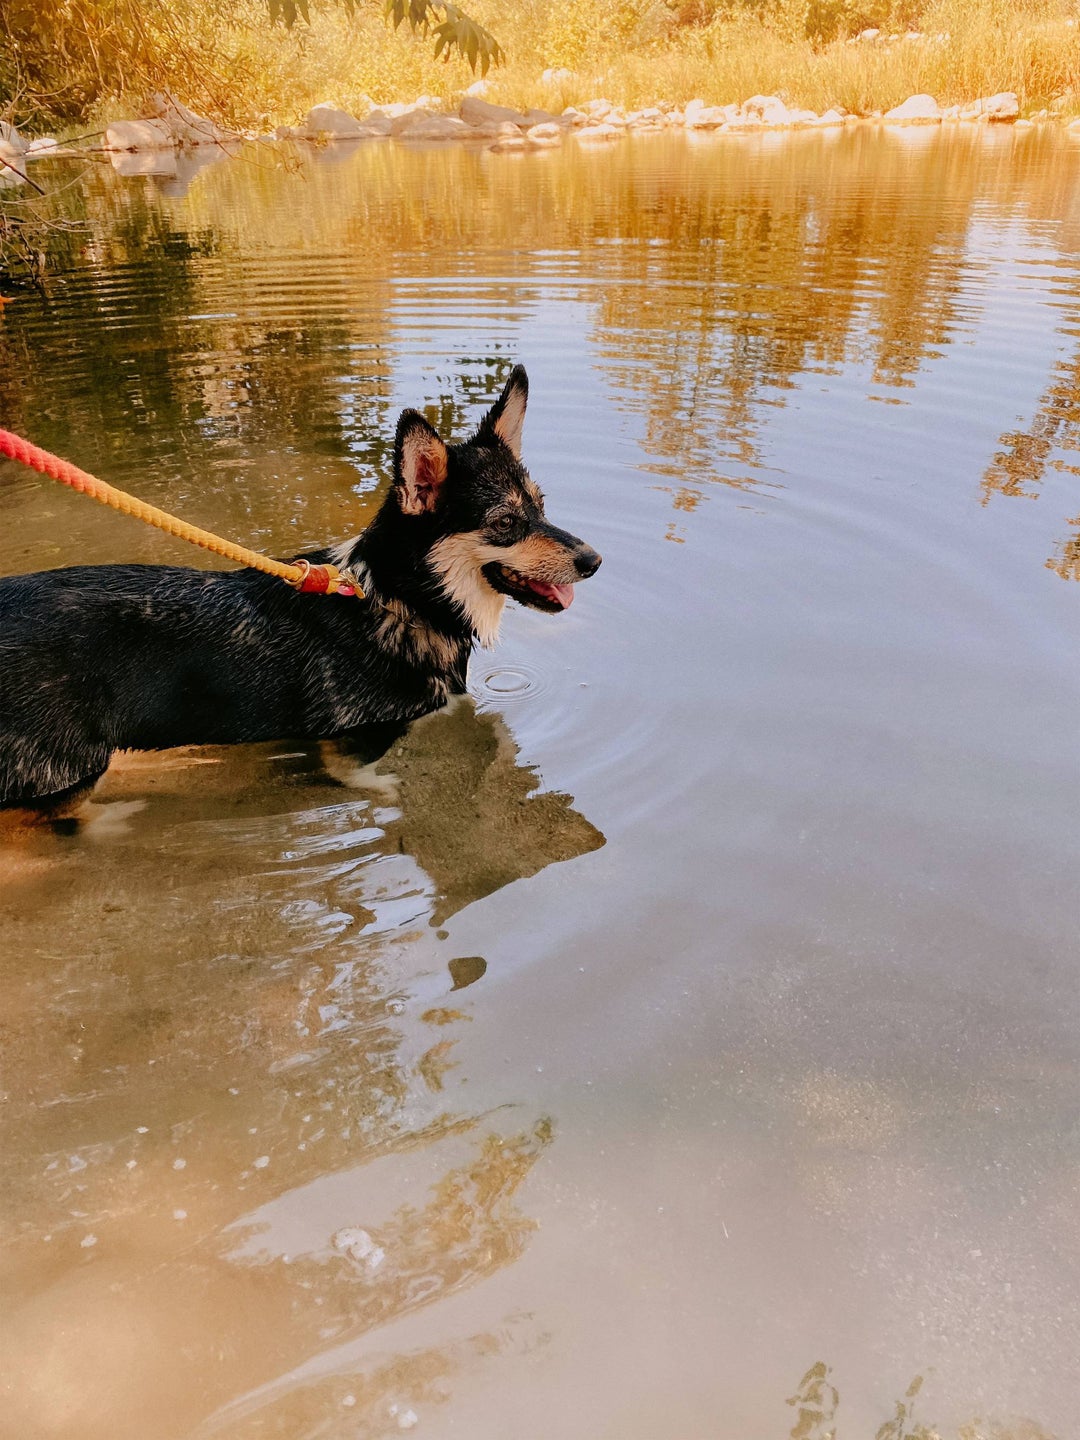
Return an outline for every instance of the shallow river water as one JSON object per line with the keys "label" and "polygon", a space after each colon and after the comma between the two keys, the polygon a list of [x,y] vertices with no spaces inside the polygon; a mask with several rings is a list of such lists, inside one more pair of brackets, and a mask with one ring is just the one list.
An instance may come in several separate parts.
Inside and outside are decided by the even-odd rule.
{"label": "shallow river water", "polygon": [[[56,163],[66,215],[86,219],[46,300],[20,297],[0,317],[0,423],[205,526],[279,555],[357,531],[379,502],[397,410],[414,403],[455,437],[469,430],[519,359],[533,383],[524,450],[553,518],[603,551],[605,566],[563,617],[508,610],[499,647],[474,658],[469,698],[421,723],[372,770],[329,745],[282,744],[122,758],[74,823],[0,833],[1,1433],[5,1440],[371,1440],[412,1429],[435,1440],[902,1440],[1065,1440],[1080,1433],[1080,190],[1080,145],[1061,132],[859,132],[757,138],[640,138],[613,149],[522,156],[368,145],[287,157],[255,148],[191,174],[127,176]],[[0,573],[119,559],[209,564],[201,555],[8,464],[0,469]]]}

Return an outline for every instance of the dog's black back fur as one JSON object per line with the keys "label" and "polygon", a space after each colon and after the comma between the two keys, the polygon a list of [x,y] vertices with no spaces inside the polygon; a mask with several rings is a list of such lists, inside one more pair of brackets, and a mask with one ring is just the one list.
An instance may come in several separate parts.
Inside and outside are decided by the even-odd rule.
{"label": "dog's black back fur", "polygon": [[350,565],[362,580],[364,599],[299,594],[276,579],[251,570],[224,572],[142,565],[75,567],[0,580],[0,805],[28,805],[90,784],[104,772],[114,751],[339,735],[373,723],[406,722],[440,706],[465,687],[468,657],[477,637],[490,644],[505,594],[545,608],[560,608],[547,598],[596,569],[600,558],[580,541],[545,522],[542,498],[521,464],[519,442],[528,386],[520,366],[475,436],[463,445],[447,446],[415,410],[402,415],[395,442],[394,483],[371,527],[352,544],[307,555],[306,559]]}

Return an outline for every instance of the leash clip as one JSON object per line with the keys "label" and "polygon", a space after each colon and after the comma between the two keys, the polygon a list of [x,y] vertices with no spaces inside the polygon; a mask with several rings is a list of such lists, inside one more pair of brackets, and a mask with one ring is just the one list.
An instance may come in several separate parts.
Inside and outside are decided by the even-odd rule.
{"label": "leash clip", "polygon": [[286,583],[300,593],[317,594],[333,594],[362,597],[363,592],[354,574],[348,568],[314,564],[303,558],[296,558],[290,563],[302,571],[296,579],[286,578]]}

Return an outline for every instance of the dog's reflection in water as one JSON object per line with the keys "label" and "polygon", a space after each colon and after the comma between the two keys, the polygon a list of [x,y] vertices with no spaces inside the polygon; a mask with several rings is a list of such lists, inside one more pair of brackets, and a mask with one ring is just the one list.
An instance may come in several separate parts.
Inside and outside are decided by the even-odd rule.
{"label": "dog's reflection in water", "polygon": [[519,765],[517,746],[498,713],[478,713],[470,699],[462,696],[441,713],[414,724],[403,736],[381,731],[360,744],[332,742],[321,748],[327,771],[351,784],[390,779],[402,816],[387,827],[387,833],[403,852],[412,855],[435,884],[436,898],[430,923],[439,925],[467,905],[517,880],[531,876],[550,865],[601,848],[605,837],[575,810],[568,795],[539,791],[540,778],[533,768]]}
{"label": "dog's reflection in water", "polygon": [[[7,1100],[0,1116],[9,1240],[0,1259],[0,1382],[6,1395],[0,1434],[117,1439],[244,1433],[263,1420],[293,1437],[311,1434],[352,1395],[353,1433],[377,1435],[449,1392],[453,1373],[516,1339],[445,1330],[444,1343],[365,1361],[364,1335],[510,1265],[528,1241],[532,1226],[516,1195],[554,1134],[549,1120],[521,1105],[469,1111],[469,988],[485,969],[481,956],[453,954],[440,929],[467,903],[604,843],[565,795],[542,794],[498,715],[478,713],[467,698],[394,738],[377,759],[371,746],[268,746],[131,757],[111,771],[66,834],[44,826],[23,832],[16,847],[31,863],[0,896],[7,945],[0,1006]],[[369,1237],[361,1247],[336,1243],[344,1233]]]}

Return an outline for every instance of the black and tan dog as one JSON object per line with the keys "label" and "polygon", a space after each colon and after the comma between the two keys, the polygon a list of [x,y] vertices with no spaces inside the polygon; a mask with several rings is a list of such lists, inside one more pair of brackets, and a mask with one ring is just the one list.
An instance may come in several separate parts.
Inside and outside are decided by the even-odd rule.
{"label": "black and tan dog", "polygon": [[304,558],[349,566],[363,586],[364,599],[297,594],[279,580],[252,570],[221,572],[148,565],[108,565],[29,574],[0,580],[0,806],[42,806],[95,783],[117,750],[338,736],[375,724],[402,724],[440,706],[465,687],[467,663],[474,644],[493,645],[506,597],[553,613],[570,606],[575,581],[594,574],[601,557],[580,540],[546,522],[542,495],[520,461],[520,443],[527,398],[527,376],[519,366],[474,436],[461,445],[447,445],[418,411],[405,410],[397,426],[392,488],[370,527],[355,541]]}

